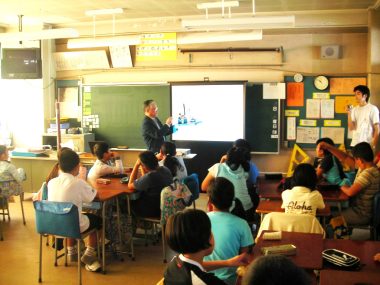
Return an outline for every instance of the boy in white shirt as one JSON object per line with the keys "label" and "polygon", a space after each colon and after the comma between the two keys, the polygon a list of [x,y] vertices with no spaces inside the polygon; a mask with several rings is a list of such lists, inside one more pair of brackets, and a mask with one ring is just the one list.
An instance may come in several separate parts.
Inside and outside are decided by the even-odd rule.
{"label": "boy in white shirt", "polygon": [[316,172],[313,166],[309,164],[304,163],[299,165],[295,168],[292,180],[293,189],[289,190],[285,190],[282,194],[282,200],[283,202],[281,208],[284,208],[286,213],[310,214],[315,216],[317,209],[321,209],[325,208],[325,206],[323,198],[319,191],[316,190],[317,178]]}
{"label": "boy in white shirt", "polygon": [[[95,197],[97,192],[88,184],[83,180],[76,177],[79,173],[80,163],[79,157],[75,152],[70,149],[66,149],[61,152],[59,159],[59,165],[60,171],[59,176],[50,180],[48,184],[48,200],[58,202],[70,202],[76,205],[78,209],[79,215],[80,230],[83,232],[95,228],[99,230],[101,229],[101,218],[92,214],[82,214],[82,203],[87,203],[92,201]],[[95,249],[97,245],[97,236],[95,232],[89,236],[88,245],[85,252],[81,258],[81,261],[86,264],[86,269],[89,271],[98,271],[101,267],[95,253]],[[77,254],[77,250],[74,239],[68,239],[68,256],[70,261],[75,261]]]}
{"label": "boy in white shirt", "polygon": [[119,173],[119,168],[116,167],[109,164],[111,160],[114,156],[114,153],[109,150],[109,146],[106,142],[95,143],[93,150],[93,153],[97,156],[97,160],[91,168],[88,174],[87,180],[91,185],[95,185],[97,179],[103,176],[110,174],[114,174]]}

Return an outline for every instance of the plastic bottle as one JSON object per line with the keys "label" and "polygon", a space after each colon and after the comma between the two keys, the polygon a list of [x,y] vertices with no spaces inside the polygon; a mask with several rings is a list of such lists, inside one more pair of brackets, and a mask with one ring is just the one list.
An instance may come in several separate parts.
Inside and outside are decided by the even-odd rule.
{"label": "plastic bottle", "polygon": [[118,170],[120,174],[123,174],[124,172],[123,164],[122,161],[120,157],[115,157],[115,166]]}

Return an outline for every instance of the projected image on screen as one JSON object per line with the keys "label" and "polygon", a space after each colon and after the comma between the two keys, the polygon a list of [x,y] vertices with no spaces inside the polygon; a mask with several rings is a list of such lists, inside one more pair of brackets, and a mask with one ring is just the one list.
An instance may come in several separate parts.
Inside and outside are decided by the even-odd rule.
{"label": "projected image on screen", "polygon": [[173,133],[172,138],[174,140],[209,141],[233,141],[244,136],[244,84],[237,84],[233,85],[172,85],[172,107],[171,112],[173,119],[173,123],[177,131]]}

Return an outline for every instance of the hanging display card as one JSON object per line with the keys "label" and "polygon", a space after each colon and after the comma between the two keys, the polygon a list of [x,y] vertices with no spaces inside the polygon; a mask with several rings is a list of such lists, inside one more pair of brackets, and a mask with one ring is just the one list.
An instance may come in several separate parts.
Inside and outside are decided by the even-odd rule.
{"label": "hanging display card", "polygon": [[319,134],[320,128],[318,127],[297,127],[297,135],[296,142],[299,143],[304,143],[315,144],[315,143],[319,138]]}

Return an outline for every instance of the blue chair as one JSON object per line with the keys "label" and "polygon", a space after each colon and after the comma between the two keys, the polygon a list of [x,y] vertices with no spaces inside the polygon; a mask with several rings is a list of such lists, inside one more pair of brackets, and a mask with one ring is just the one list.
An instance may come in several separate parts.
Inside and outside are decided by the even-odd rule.
{"label": "blue chair", "polygon": [[[98,231],[95,229],[89,230],[82,233],[80,232],[78,207],[72,203],[66,202],[38,201],[33,202],[36,218],[36,227],[37,231],[40,235],[39,265],[39,277],[38,281],[42,283],[42,237],[45,235],[53,235],[59,238],[72,238],[77,240],[78,254],[78,283],[81,285],[81,263],[80,259],[81,249],[81,240],[82,240],[92,233]],[[67,247],[65,247],[65,266],[67,266],[67,255],[66,253]],[[57,249],[55,249],[55,265],[57,265]]]}
{"label": "blue chair", "polygon": [[192,174],[184,178],[182,182],[187,185],[192,194],[190,202],[190,204],[193,203],[194,210],[195,208],[196,210],[196,206],[195,199],[196,201],[199,197],[200,190],[199,183],[199,179],[197,174],[196,173],[192,173]]}

